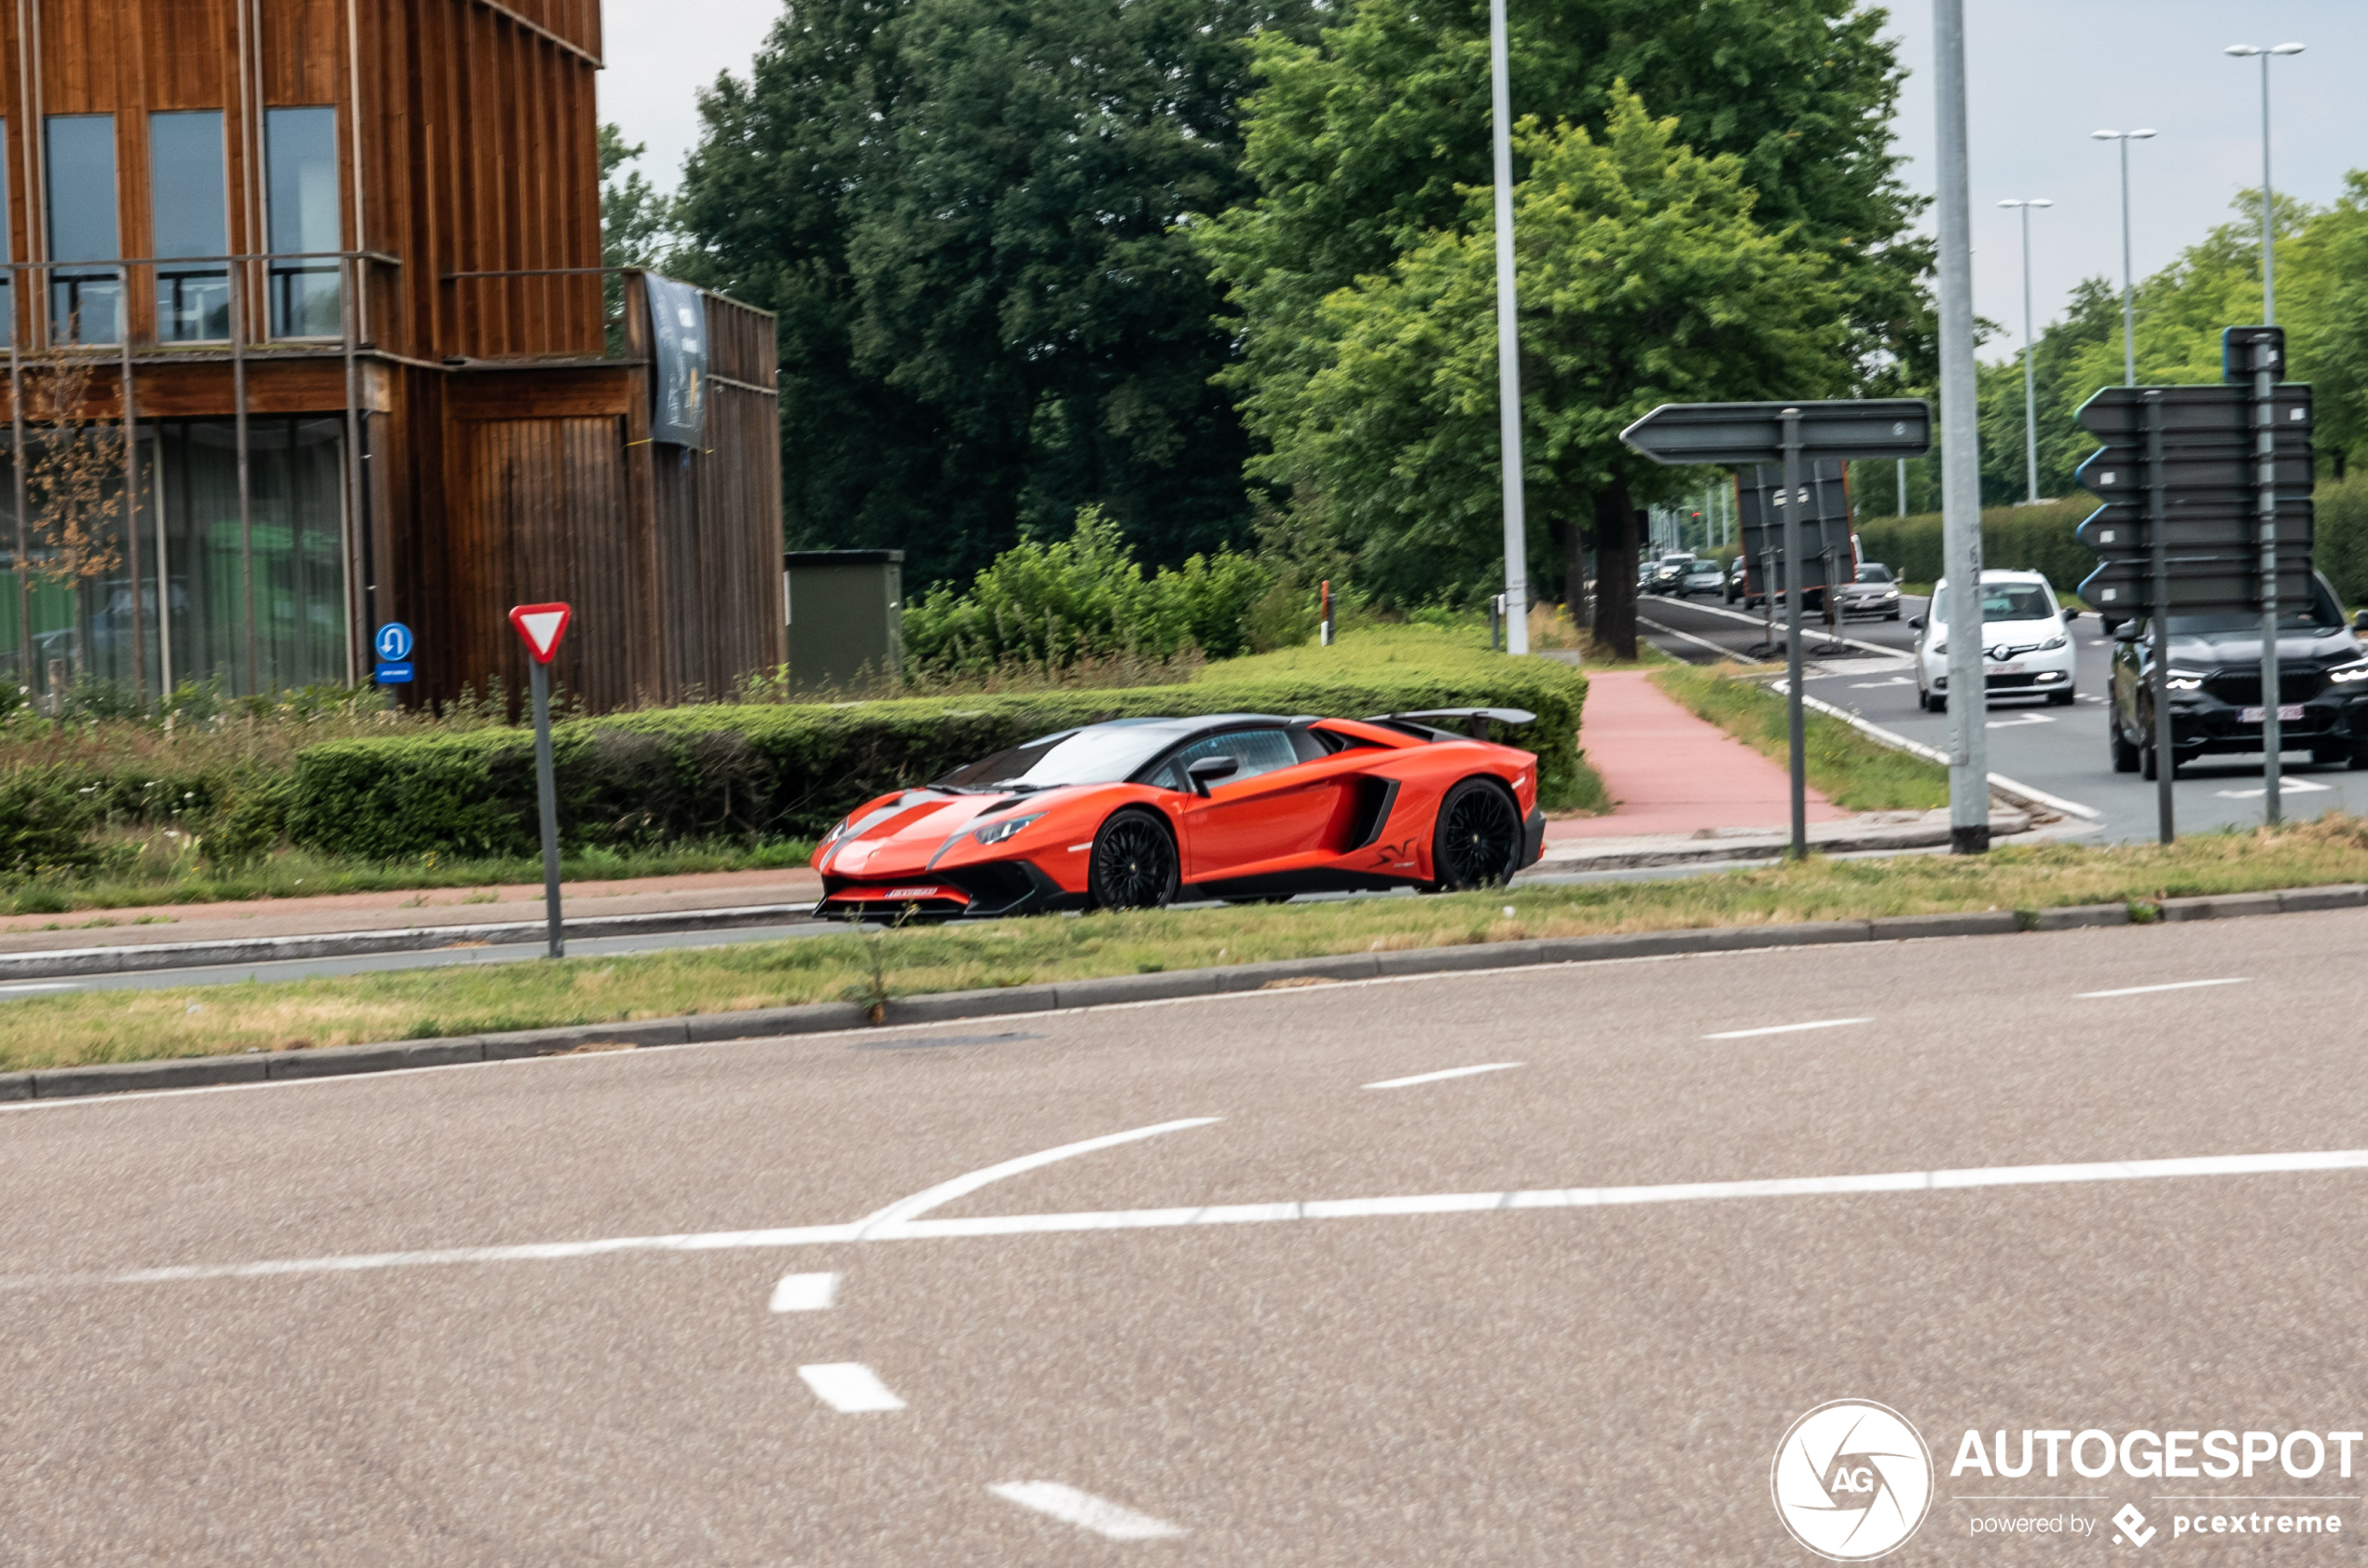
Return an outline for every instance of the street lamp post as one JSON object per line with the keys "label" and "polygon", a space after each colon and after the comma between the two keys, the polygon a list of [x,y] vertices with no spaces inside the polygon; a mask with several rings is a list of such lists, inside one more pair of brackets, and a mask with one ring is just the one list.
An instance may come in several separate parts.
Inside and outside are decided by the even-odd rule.
{"label": "street lamp post", "polygon": [[2132,267],[2128,164],[2128,144],[2131,140],[2152,139],[2157,132],[2150,128],[2125,131],[2100,130],[2092,133],[2094,139],[2116,141],[2120,146],[2122,236],[2124,270],[2125,361],[2126,386],[2135,387],[2134,321],[2134,282]]}
{"label": "street lamp post", "polygon": [[2270,57],[2304,53],[2306,45],[2289,42],[2265,48],[2249,45],[2231,45],[2223,51],[2233,57],[2260,59],[2263,174],[2261,199],[2264,287],[2264,325],[2274,325],[2274,223],[2271,164],[2269,64]]}
{"label": "street lamp post", "polygon": [[2024,199],[2000,200],[1999,207],[2020,210],[2022,235],[2024,342],[2023,351],[2026,412],[2027,504],[2038,502],[2038,471],[2036,443],[2035,379],[2031,252],[2030,213],[2034,208],[2048,208],[2054,204],[2048,199]]}
{"label": "street lamp post", "polygon": [[1505,0],[1492,0],[1490,10],[1497,320],[1507,650],[1517,656],[1528,654],[1525,517],[1513,214],[1508,25]]}

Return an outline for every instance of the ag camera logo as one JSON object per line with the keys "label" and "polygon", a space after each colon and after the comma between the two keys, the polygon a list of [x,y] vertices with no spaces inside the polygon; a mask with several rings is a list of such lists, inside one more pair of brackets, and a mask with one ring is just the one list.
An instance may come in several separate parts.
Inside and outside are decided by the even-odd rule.
{"label": "ag camera logo", "polygon": [[1799,1418],[1783,1437],[1771,1470],[1771,1492],[1778,1517],[1799,1545],[1832,1561],[1864,1561],[1883,1556],[1908,1540],[1925,1519],[1934,1492],[1934,1466],[1929,1450],[1910,1422],[1886,1406],[1864,1400],[1839,1400],[1822,1405]]}

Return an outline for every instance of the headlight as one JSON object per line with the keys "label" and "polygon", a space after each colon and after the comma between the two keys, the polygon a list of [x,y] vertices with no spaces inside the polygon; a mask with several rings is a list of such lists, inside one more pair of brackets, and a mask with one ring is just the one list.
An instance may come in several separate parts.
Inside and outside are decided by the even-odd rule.
{"label": "headlight", "polygon": [[2057,635],[2041,643],[2036,651],[2046,652],[2059,650],[2069,645],[2069,638],[2063,635]]}
{"label": "headlight", "polygon": [[981,845],[993,845],[1008,839],[1040,818],[1044,813],[1039,812],[1028,816],[994,822],[976,830],[973,836]]}
{"label": "headlight", "polygon": [[2175,691],[2192,691],[2199,689],[2204,683],[2206,676],[2202,673],[2172,667],[2166,672],[2166,682],[2168,689]]}
{"label": "headlight", "polygon": [[2339,684],[2348,684],[2368,681],[2368,659],[2361,659],[2331,668],[2327,673],[2331,681]]}

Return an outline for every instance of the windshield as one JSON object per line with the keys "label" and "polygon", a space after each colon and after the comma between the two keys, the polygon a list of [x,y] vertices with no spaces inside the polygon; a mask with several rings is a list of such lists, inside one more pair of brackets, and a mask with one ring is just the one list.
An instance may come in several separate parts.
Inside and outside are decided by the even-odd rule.
{"label": "windshield", "polygon": [[1123,781],[1176,739],[1175,731],[1165,725],[1103,725],[1025,744],[957,769],[936,781],[936,787],[954,790],[1044,789],[1061,785]]}
{"label": "windshield", "polygon": [[[2169,626],[2172,636],[2194,636],[2231,632],[2259,632],[2262,618],[2257,612],[2231,610],[2171,615]],[[2344,616],[2323,583],[2314,579],[2306,606],[2281,613],[2279,621],[2281,630],[2320,632],[2334,630],[2345,626]]]}
{"label": "windshield", "polygon": [[[2051,595],[2044,585],[2025,583],[1985,583],[1982,586],[1982,619],[1986,622],[2031,621],[2051,619],[2058,612]],[[1950,589],[1942,587],[1935,590],[1932,602],[1931,620],[1946,626]]]}
{"label": "windshield", "polygon": [[1862,565],[1858,570],[1857,580],[1862,583],[1887,584],[1893,580],[1889,569],[1884,564],[1869,562]]}

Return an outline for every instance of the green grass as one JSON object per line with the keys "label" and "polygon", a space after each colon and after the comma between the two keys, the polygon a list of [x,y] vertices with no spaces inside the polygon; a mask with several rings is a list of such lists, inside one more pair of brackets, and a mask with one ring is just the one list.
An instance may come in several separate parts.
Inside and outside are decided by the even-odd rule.
{"label": "green grass", "polygon": [[[1947,771],[1938,764],[1884,747],[1835,718],[1812,711],[1806,715],[1807,781],[1835,805],[1852,811],[1929,809],[1948,805]],[[1785,700],[1733,667],[1681,667],[1656,673],[1651,679],[1663,692],[1700,717],[1716,724],[1779,763],[1788,764],[1788,722]]]}
{"label": "green grass", "polygon": [[[425,856],[415,861],[385,863],[329,857],[296,849],[282,849],[250,869],[230,874],[207,869],[181,841],[152,832],[114,834],[100,870],[83,877],[28,880],[0,894],[0,912],[25,915],[304,897],[333,894],[541,883],[544,872],[540,859],[471,859]],[[721,842],[615,852],[595,848],[562,857],[563,880],[590,881],[801,866],[809,861],[815,846],[805,840],[747,846]]]}
{"label": "green grass", "polygon": [[13,1069],[603,1023],[828,1000],[976,988],[1289,958],[1573,935],[1989,909],[2022,910],[2368,880],[2368,819],[2334,816],[2280,830],[2202,835],[2168,846],[2036,845],[1965,858],[1916,856],[1877,860],[1809,860],[1687,879],[1302,905],[1054,917],[812,938],[628,957],[395,972],[282,983],[37,997],[0,1002],[0,1067]]}

